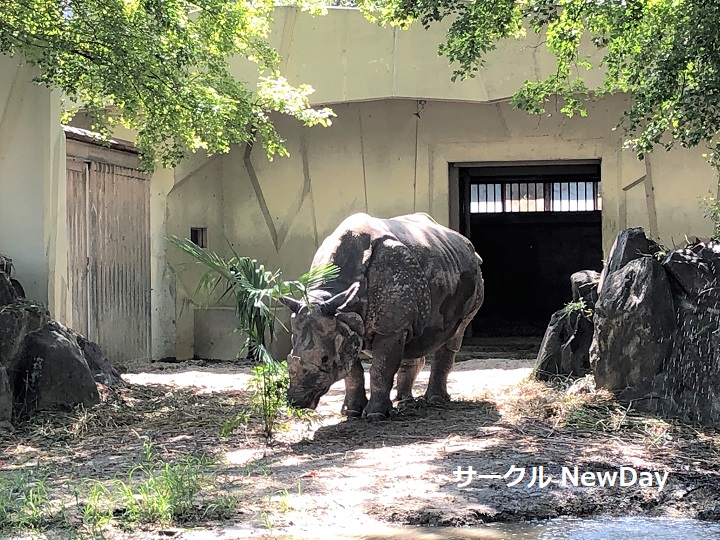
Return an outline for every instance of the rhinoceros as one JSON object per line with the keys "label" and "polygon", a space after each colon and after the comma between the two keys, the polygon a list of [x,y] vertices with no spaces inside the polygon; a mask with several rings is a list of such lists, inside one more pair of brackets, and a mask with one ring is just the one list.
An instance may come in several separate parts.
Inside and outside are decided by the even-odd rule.
{"label": "rhinoceros", "polygon": [[[397,401],[412,400],[412,387],[427,355],[434,353],[425,399],[432,403],[450,400],[447,390],[447,379],[462,343],[464,331],[484,301],[484,284],[480,268],[482,261],[469,240],[460,234],[438,224],[429,214],[417,213],[383,220],[360,212],[345,219],[330,236],[325,239],[314,257],[311,267],[331,263],[339,268],[339,274],[331,281],[309,290],[307,303],[287,297],[280,299],[291,309],[292,349],[288,357],[289,384],[288,399],[294,407],[315,409],[332,384],[344,377],[346,392],[342,412],[349,417],[362,416],[372,420],[383,419],[394,413],[390,393],[397,373]],[[370,372],[370,400],[366,395],[364,374],[359,355],[361,350],[372,357]]]}

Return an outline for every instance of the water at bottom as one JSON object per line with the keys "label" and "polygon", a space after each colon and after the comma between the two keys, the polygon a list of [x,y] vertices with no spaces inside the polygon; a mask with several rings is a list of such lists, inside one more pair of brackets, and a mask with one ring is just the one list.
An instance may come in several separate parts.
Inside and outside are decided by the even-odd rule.
{"label": "water at bottom", "polygon": [[496,523],[473,527],[444,527],[388,526],[370,527],[361,531],[324,529],[321,525],[306,529],[291,529],[271,531],[237,527],[199,531],[188,531],[183,534],[183,540],[235,540],[249,538],[257,539],[272,538],[276,540],[567,540],[720,540],[720,523],[678,518],[616,517],[603,516],[591,518],[560,518],[547,520],[512,523]]}
{"label": "water at bottom", "polygon": [[[701,540],[720,539],[720,523],[708,522],[698,520],[670,518],[624,517],[614,517],[604,516],[586,519],[572,518],[562,518],[544,521],[507,524],[493,524],[486,526],[487,530],[500,534],[494,538],[506,538],[516,540],[614,540]],[[464,538],[461,534],[455,538]]]}

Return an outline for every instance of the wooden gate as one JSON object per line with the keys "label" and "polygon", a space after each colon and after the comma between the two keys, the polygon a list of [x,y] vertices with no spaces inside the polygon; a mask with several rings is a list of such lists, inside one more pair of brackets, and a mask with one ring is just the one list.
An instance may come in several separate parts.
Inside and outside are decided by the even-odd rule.
{"label": "wooden gate", "polygon": [[[68,140],[67,182],[68,269],[73,328],[98,343],[112,362],[150,357],[150,321],[151,311],[149,177],[134,167],[125,165],[133,162],[126,153]],[[82,158],[72,154],[85,154]]]}

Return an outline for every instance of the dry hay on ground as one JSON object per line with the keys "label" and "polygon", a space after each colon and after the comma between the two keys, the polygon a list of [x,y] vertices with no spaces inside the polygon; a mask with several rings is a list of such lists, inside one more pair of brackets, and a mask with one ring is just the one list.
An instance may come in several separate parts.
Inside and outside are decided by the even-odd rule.
{"label": "dry hay on ground", "polygon": [[[249,396],[244,390],[249,370],[228,366],[182,366],[125,375],[129,387],[103,391],[103,403],[92,409],[38,415],[13,433],[0,436],[0,462],[3,470],[52,466],[57,480],[73,475],[105,480],[124,475],[141,461],[149,441],[159,457],[171,463],[191,454],[215,456],[219,472],[217,489],[237,494],[241,500],[231,522],[266,527],[310,527],[319,522],[325,527],[363,527],[383,521],[422,524],[471,524],[480,522],[550,517],[564,513],[578,515],[613,512],[718,517],[711,511],[720,492],[719,470],[720,438],[717,433],[633,413],[612,400],[611,395],[578,385],[568,392],[568,382],[542,383],[523,379],[529,372],[527,365],[471,361],[459,363],[449,386],[456,401],[443,406],[428,406],[420,402],[402,410],[393,421],[378,423],[344,419],[338,414],[343,394],[342,383],[333,387],[310,423],[296,420],[269,445],[259,433],[257,419],[225,439],[218,435],[224,420],[247,409]],[[453,469],[470,465],[482,473],[504,473],[511,465],[559,467],[564,464],[607,469],[627,464],[645,470],[668,470],[671,474],[666,494],[643,490],[511,489],[496,481],[478,482],[467,489],[458,489]],[[428,375],[424,370],[415,391],[420,393]],[[62,481],[52,489],[63,490]]]}

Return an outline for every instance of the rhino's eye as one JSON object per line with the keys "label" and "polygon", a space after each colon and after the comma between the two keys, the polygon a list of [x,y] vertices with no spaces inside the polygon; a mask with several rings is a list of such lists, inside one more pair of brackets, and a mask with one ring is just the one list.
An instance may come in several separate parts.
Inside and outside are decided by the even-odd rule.
{"label": "rhino's eye", "polygon": [[323,355],[322,358],[322,362],[327,362],[329,360],[329,356],[327,355]]}

